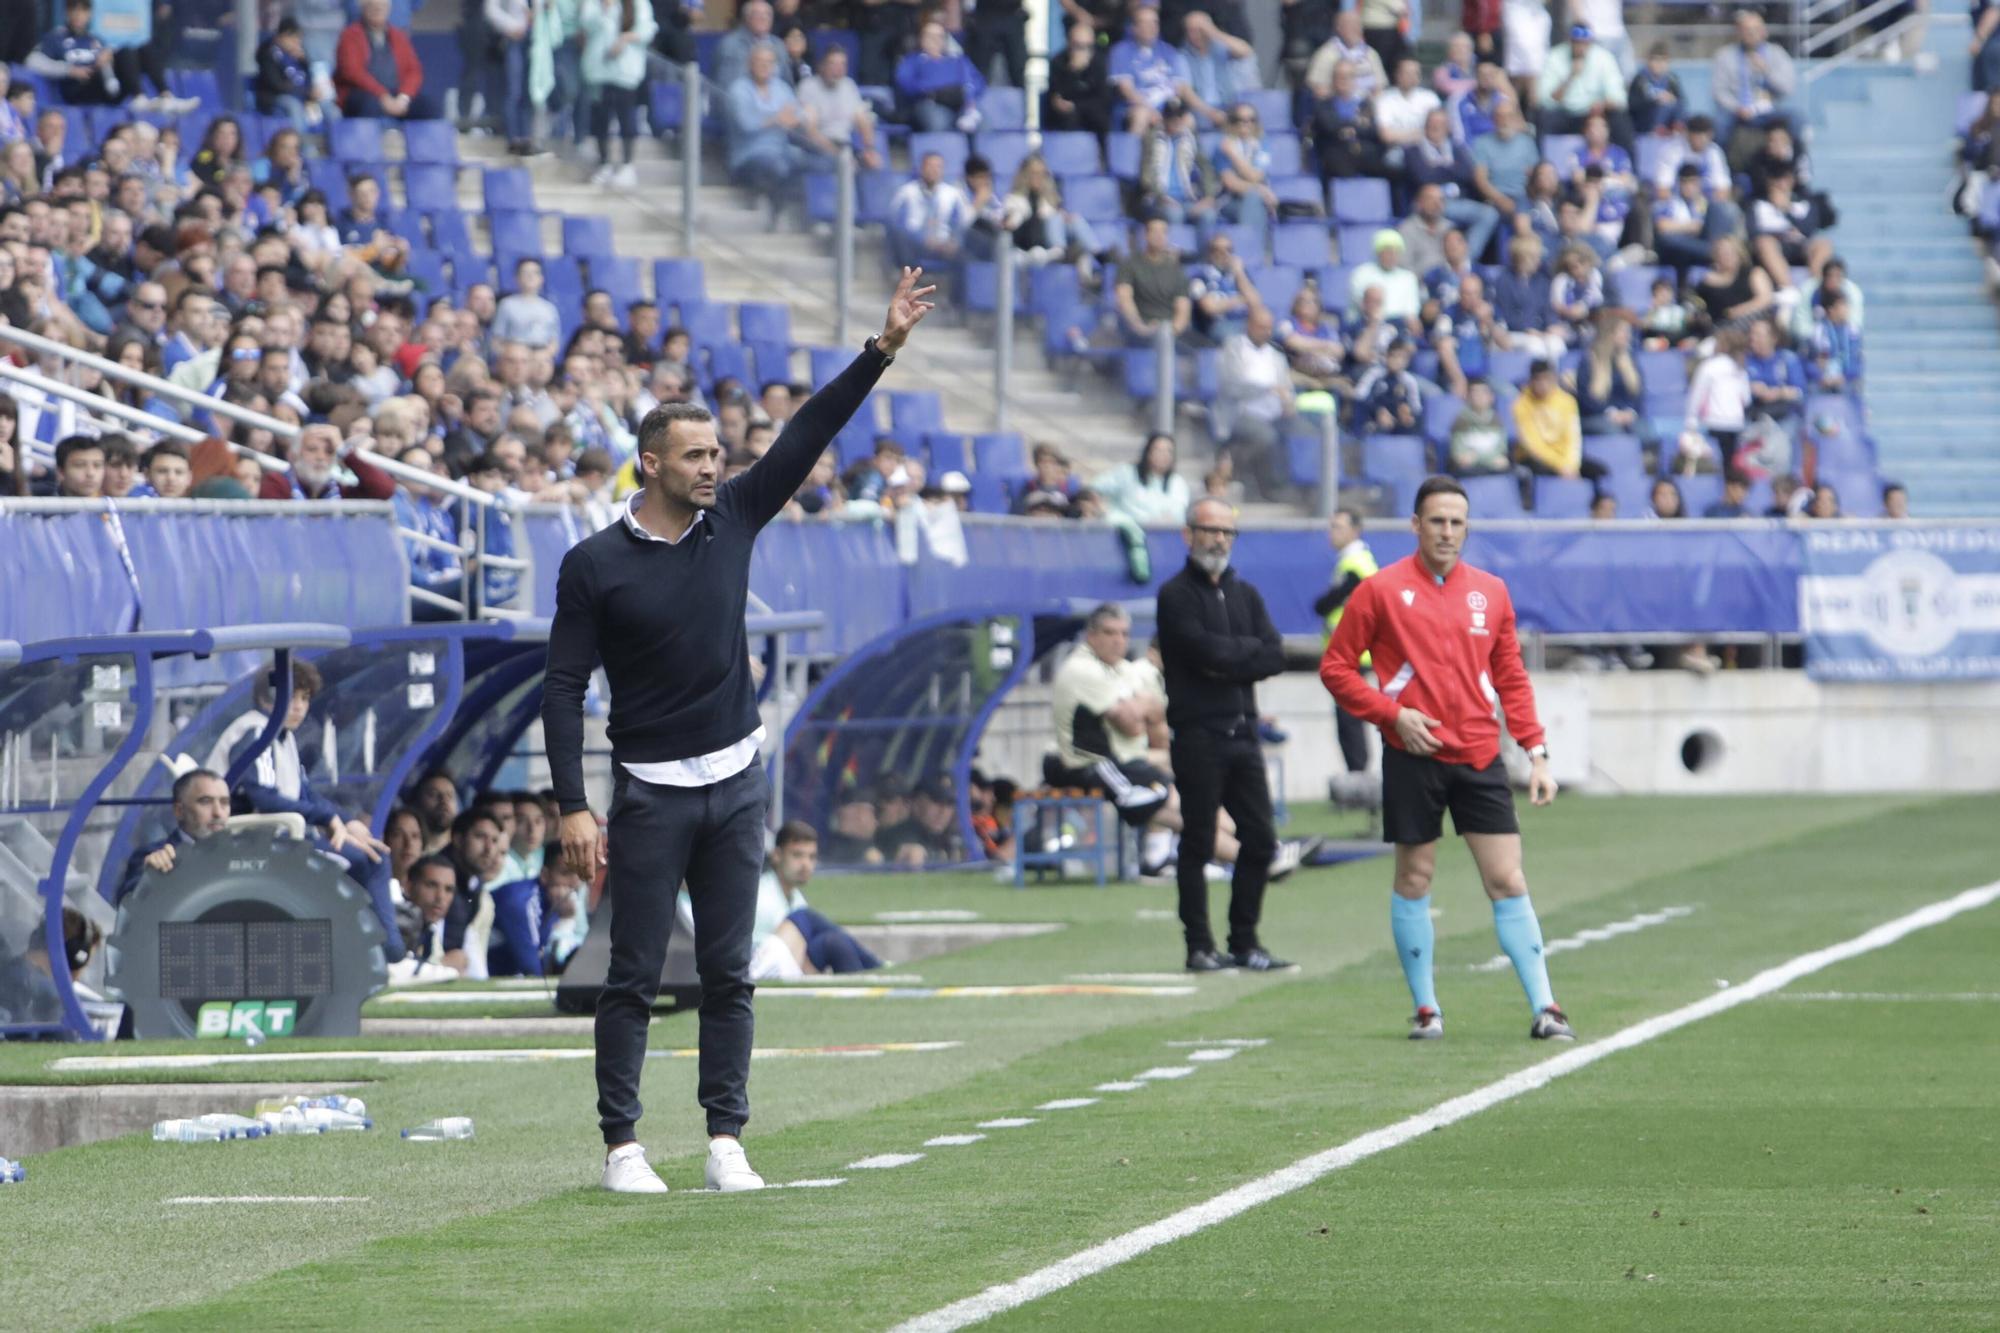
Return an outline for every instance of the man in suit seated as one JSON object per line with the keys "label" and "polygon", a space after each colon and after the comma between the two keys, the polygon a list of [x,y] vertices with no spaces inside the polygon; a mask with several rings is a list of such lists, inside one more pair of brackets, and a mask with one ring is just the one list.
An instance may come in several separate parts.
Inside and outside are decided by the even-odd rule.
{"label": "man in suit seated", "polygon": [[194,768],[178,777],[172,788],[175,829],[167,838],[135,851],[130,858],[119,894],[120,898],[130,893],[147,870],[165,874],[171,873],[176,865],[177,849],[222,831],[230,815],[230,799],[227,787],[220,775],[208,769]]}

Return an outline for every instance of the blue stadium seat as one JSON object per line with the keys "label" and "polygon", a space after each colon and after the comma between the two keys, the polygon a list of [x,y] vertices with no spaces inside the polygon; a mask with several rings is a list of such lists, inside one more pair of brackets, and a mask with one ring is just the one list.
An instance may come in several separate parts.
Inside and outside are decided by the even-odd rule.
{"label": "blue stadium seat", "polygon": [[441,120],[418,120],[404,121],[405,160],[417,163],[456,166],[460,161],[456,129],[449,121]]}
{"label": "blue stadium seat", "polygon": [[1318,282],[1323,308],[1337,318],[1347,310],[1354,265],[1343,263],[1327,264],[1319,270]]}
{"label": "blue stadium seat", "polygon": [[[1299,138],[1294,133],[1273,133],[1266,136],[1265,143],[1269,156],[1267,174],[1274,179],[1304,175]],[[1323,204],[1323,197],[1315,180],[1313,190],[1314,202]]]}
{"label": "blue stadium seat", "polygon": [[1206,404],[1212,404],[1219,395],[1219,348],[1196,348],[1191,359],[1182,364],[1179,379],[1182,394]]}
{"label": "blue stadium seat", "polygon": [[419,212],[428,213],[457,207],[456,168],[437,164],[413,164],[404,166],[403,173],[406,207]]}
{"label": "blue stadium seat", "polygon": [[608,217],[597,215],[593,216],[565,216],[560,224],[563,253],[585,259],[614,255],[615,251],[611,223]]}
{"label": "blue stadium seat", "polygon": [[1388,181],[1374,178],[1352,178],[1335,181],[1332,188],[1334,221],[1344,224],[1379,226],[1390,222],[1393,216]]}
{"label": "blue stadium seat", "polygon": [[911,432],[917,434],[945,429],[939,394],[933,390],[902,390],[889,392],[891,428],[897,432]]}
{"label": "blue stadium seat", "polygon": [[705,386],[712,391],[717,383],[726,379],[734,379],[754,392],[754,380],[747,351],[739,344],[730,341],[704,345],[696,360],[705,362],[706,370]]}
{"label": "blue stadium seat", "polygon": [[1379,435],[1365,438],[1362,443],[1362,468],[1365,476],[1376,482],[1419,481],[1431,474],[1428,449],[1424,440],[1417,436]]}
{"label": "blue stadium seat", "polygon": [[1541,155],[1543,159],[1552,163],[1561,179],[1568,180],[1573,174],[1578,160],[1584,149],[1584,138],[1579,134],[1544,135],[1541,140]]}
{"label": "blue stadium seat", "polygon": [[1643,185],[1649,188],[1658,177],[1661,161],[1666,147],[1673,139],[1652,134],[1638,136],[1635,147],[1634,160],[1634,169]]}
{"label": "blue stadium seat", "polygon": [[1850,517],[1873,518],[1882,516],[1881,479],[1870,469],[1857,469],[1842,471],[1828,469],[1822,466],[1816,474],[1816,483],[1832,486],[1839,498],[1843,515]]}
{"label": "blue stadium seat", "polygon": [[1723,490],[1723,477],[1719,474],[1680,475],[1673,478],[1681,493],[1684,514],[1689,517],[1702,517],[1711,506],[1720,502]]}
{"label": "blue stadium seat", "polygon": [[1373,257],[1372,245],[1374,236],[1383,227],[1382,223],[1342,223],[1337,226],[1338,253],[1341,263],[1351,269],[1372,261]]}
{"label": "blue stadium seat", "polygon": [[369,119],[346,118],[332,123],[329,130],[329,144],[331,156],[340,162],[352,164],[371,165],[384,161],[380,121]]}
{"label": "blue stadium seat", "polygon": [[492,250],[497,254],[503,251],[515,255],[542,256],[544,252],[540,215],[530,210],[501,209],[488,211],[488,218]]}
{"label": "blue stadium seat", "polygon": [[683,124],[685,112],[685,100],[682,86],[678,81],[659,79],[649,83],[648,110],[649,123],[656,136],[668,131],[678,131]]}
{"label": "blue stadium seat", "polygon": [[941,473],[948,471],[956,471],[970,474],[971,468],[966,438],[962,435],[946,432],[927,432],[924,438],[927,467],[933,484]]}
{"label": "blue stadium seat", "polygon": [[1257,111],[1262,127],[1269,133],[1292,122],[1292,95],[1281,89],[1257,89],[1240,92],[1235,100],[1235,105],[1248,105]]}
{"label": "blue stadium seat", "polygon": [[972,437],[972,452],[978,473],[1005,477],[1022,476],[1029,472],[1029,459],[1022,436],[1011,432],[977,434]]}
{"label": "blue stadium seat", "polygon": [[1006,194],[1021,163],[1031,151],[1027,133],[1017,129],[987,129],[974,137],[974,151],[988,162],[993,174],[995,192],[1002,195]]}
{"label": "blue stadium seat", "polygon": [[878,390],[871,392],[835,438],[843,470],[856,462],[872,456],[876,439],[880,432],[880,404],[882,393]]}
{"label": "blue stadium seat", "polygon": [[1129,397],[1140,402],[1150,401],[1160,392],[1156,356],[1152,348],[1126,348],[1123,355],[1123,387]]}
{"label": "blue stadium seat", "polygon": [[1124,217],[1121,189],[1116,178],[1106,175],[1085,175],[1065,178],[1062,184],[1065,205],[1071,210],[1094,224],[1102,222],[1114,223]]}
{"label": "blue stadium seat", "polygon": [[309,183],[312,188],[319,190],[326,199],[330,216],[336,216],[349,206],[350,200],[344,164],[327,159],[312,159],[305,163]]}
{"label": "blue stadium seat", "polygon": [[1488,370],[1487,379],[1494,384],[1504,383],[1517,386],[1526,381],[1533,358],[1530,353],[1518,350],[1490,349],[1488,355]]}
{"label": "blue stadium seat", "polygon": [[[1451,428],[1466,405],[1453,395],[1442,394],[1428,395],[1424,401],[1423,429],[1424,437],[1436,445],[1441,446],[1448,440]],[[1440,446],[1439,453],[1445,452]]]}
{"label": "blue stadium seat", "polygon": [[432,244],[457,259],[471,258],[476,252],[470,234],[469,224],[463,211],[453,208],[435,211],[427,215]]}
{"label": "blue stadium seat", "polygon": [[980,96],[978,104],[984,129],[1001,131],[1022,129],[1026,126],[1025,97],[1022,89],[1007,87],[989,87]]}
{"label": "blue stadium seat", "polygon": [[738,308],[739,331],[744,341],[791,343],[790,306],[781,303],[744,302]]}
{"label": "blue stadium seat", "polygon": [[1067,264],[1053,264],[1039,267],[1029,271],[1025,309],[1027,314],[1038,317],[1045,316],[1053,310],[1067,308],[1081,301],[1081,278],[1075,267]]}
{"label": "blue stadium seat", "polygon": [[1650,393],[1685,392],[1688,380],[1686,354],[1673,349],[1657,350],[1642,349],[1637,352],[1636,359],[1643,387]]}
{"label": "blue stadium seat", "polygon": [[852,355],[847,348],[812,347],[808,349],[810,382],[814,392],[823,387],[839,374],[852,361]]}
{"label": "blue stadium seat", "polygon": [[838,208],[838,182],[834,173],[825,171],[808,171],[803,176],[806,220],[810,223],[830,223],[835,219]]}
{"label": "blue stadium seat", "polygon": [[1852,398],[1844,394],[1815,393],[1808,398],[1804,415],[1809,436],[1817,443],[1826,437],[1844,437],[1848,440],[1859,442],[1868,450],[1868,464],[1873,465],[1873,448],[1866,445],[1867,435],[1859,406]]}
{"label": "blue stadium seat", "polygon": [[858,223],[864,225],[889,221],[893,196],[907,177],[902,173],[885,168],[861,172],[857,180],[856,218]]}
{"label": "blue stadium seat", "polygon": [[197,99],[204,107],[220,107],[223,103],[219,79],[215,70],[201,67],[191,68],[173,68],[168,71],[169,88],[177,96]]}
{"label": "blue stadium seat", "polygon": [[1535,482],[1534,499],[1534,513],[1536,517],[1550,519],[1577,519],[1589,517],[1590,507],[1595,494],[1595,483],[1583,478],[1538,477]]}
{"label": "blue stadium seat", "polygon": [[963,305],[971,311],[990,315],[998,309],[998,266],[996,262],[967,260],[961,267],[959,290]]}
{"label": "blue stadium seat", "polygon": [[1057,131],[1044,134],[1042,145],[1043,155],[1051,173],[1059,177],[1099,174],[1103,169],[1098,141],[1095,135],[1085,131]]}
{"label": "blue stadium seat", "polygon": [[1136,183],[1140,177],[1142,161],[1142,141],[1140,136],[1126,132],[1112,132],[1107,139],[1107,164],[1110,172],[1119,179]]}
{"label": "blue stadium seat", "polygon": [[407,258],[406,269],[410,276],[418,281],[427,295],[436,295],[447,289],[444,252],[424,246],[413,245]]}
{"label": "blue stadium seat", "polygon": [[1651,288],[1656,278],[1664,276],[1671,283],[1673,276],[1672,270],[1640,265],[1615,271],[1609,275],[1611,282],[1610,300],[1642,316],[1651,305]]}
{"label": "blue stadium seat", "polygon": [[1847,471],[1872,470],[1875,465],[1874,452],[1865,438],[1856,431],[1845,429],[1829,432],[1823,432],[1815,428],[1821,423],[1818,417],[1809,420],[1809,435],[1814,448],[1815,467],[1820,470]]}
{"label": "blue stadium seat", "polygon": [[1630,435],[1592,435],[1584,437],[1583,452],[1585,457],[1602,463],[1611,475],[1644,477],[1646,473],[1642,442],[1638,437]]}
{"label": "blue stadium seat", "polygon": [[612,294],[614,306],[622,317],[632,302],[643,297],[641,261],[633,258],[608,255],[602,255],[588,258],[588,285]]}
{"label": "blue stadium seat", "polygon": [[943,158],[945,179],[950,180],[962,179],[964,162],[970,151],[966,136],[955,131],[912,134],[909,141],[909,156],[913,169],[926,157],[935,152]]}
{"label": "blue stadium seat", "polygon": [[1490,476],[1462,478],[1462,483],[1467,492],[1471,516],[1475,521],[1525,517],[1518,481],[1511,475]]}
{"label": "blue stadium seat", "polygon": [[679,309],[680,323],[697,347],[709,347],[734,342],[733,321],[733,307],[724,303],[683,304]]}
{"label": "blue stadium seat", "polygon": [[1245,271],[1263,302],[1273,313],[1275,318],[1282,318],[1304,283],[1304,270],[1286,265],[1260,265],[1247,266]]}
{"label": "blue stadium seat", "polygon": [[534,209],[532,178],[527,168],[489,168],[484,169],[482,181],[482,202],[488,211]]}
{"label": "blue stadium seat", "polygon": [[1322,223],[1308,221],[1279,223],[1272,231],[1272,255],[1274,262],[1298,267],[1315,272],[1328,263],[1331,257],[1328,228]]}
{"label": "blue stadium seat", "polygon": [[704,269],[699,259],[658,259],[653,267],[655,300],[663,308],[671,306],[678,309],[686,305],[698,305],[706,302]]}
{"label": "blue stadium seat", "polygon": [[1274,174],[1268,182],[1282,205],[1292,205],[1299,211],[1319,215],[1324,213],[1323,197],[1317,177],[1302,175],[1278,176]]}
{"label": "blue stadium seat", "polygon": [[1295,430],[1286,432],[1283,441],[1291,484],[1300,488],[1317,488],[1321,483],[1323,472],[1323,441],[1317,433]]}
{"label": "blue stadium seat", "polygon": [[744,345],[754,368],[757,385],[774,381],[780,381],[790,384],[793,378],[791,364],[793,347],[789,342],[745,341]]}
{"label": "blue stadium seat", "polygon": [[994,473],[976,472],[969,477],[972,487],[969,498],[972,511],[983,514],[1005,514],[1010,512],[1012,503],[1011,485],[1015,478]]}

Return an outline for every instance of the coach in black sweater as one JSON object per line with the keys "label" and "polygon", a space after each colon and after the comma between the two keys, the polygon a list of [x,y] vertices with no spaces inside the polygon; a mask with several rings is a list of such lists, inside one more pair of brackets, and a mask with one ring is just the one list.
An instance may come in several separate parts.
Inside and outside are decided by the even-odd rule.
{"label": "coach in black sweater", "polygon": [[[608,1151],[603,1185],[618,1192],[665,1193],[635,1137],[650,1010],[656,997],[679,887],[685,879],[694,912],[697,969],[701,979],[699,1088],[711,1140],[706,1176],[710,1189],[760,1189],[737,1138],[748,1117],[747,1078],[754,1030],[748,967],[769,793],[758,753],[763,734],[749,668],[744,621],[754,538],[790,499],[926,313],[933,287],[917,287],[921,270],[905,269],[883,328],[852,364],[799,410],[760,462],[728,483],[718,483],[724,458],[710,413],[685,403],[658,407],[640,423],[638,465],[644,485],[619,521],[575,546],[562,561],[550,639],[542,716],[566,859],[587,878],[606,861],[612,955],[595,1022],[600,1121]],[[610,683],[614,785],[606,853],[584,792],[582,704],[590,674],[601,661]]]}
{"label": "coach in black sweater", "polygon": [[[1259,737],[1255,684],[1284,670],[1283,644],[1256,589],[1228,567],[1237,530],[1230,506],[1205,498],[1190,507],[1185,535],[1190,550],[1187,565],[1159,589],[1156,611],[1171,736],[1170,757],[1181,801],[1183,825],[1176,874],[1189,972],[1211,972],[1236,967],[1259,971],[1288,970],[1294,965],[1271,956],[1258,941],[1261,904],[1278,842]],[[1205,868],[1212,855],[1219,807],[1234,816],[1240,851],[1233,870],[1227,953],[1217,954],[1210,926]]]}

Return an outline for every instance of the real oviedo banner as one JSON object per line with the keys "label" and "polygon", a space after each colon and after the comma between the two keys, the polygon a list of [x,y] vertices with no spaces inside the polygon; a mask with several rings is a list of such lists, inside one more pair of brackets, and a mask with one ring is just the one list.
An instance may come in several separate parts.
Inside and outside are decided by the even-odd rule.
{"label": "real oviedo banner", "polygon": [[1843,526],[1803,529],[1803,576],[1799,582],[1800,620],[1806,639],[1806,666],[1811,677],[1824,680],[1959,680],[2000,677],[2000,524],[1977,526]]}

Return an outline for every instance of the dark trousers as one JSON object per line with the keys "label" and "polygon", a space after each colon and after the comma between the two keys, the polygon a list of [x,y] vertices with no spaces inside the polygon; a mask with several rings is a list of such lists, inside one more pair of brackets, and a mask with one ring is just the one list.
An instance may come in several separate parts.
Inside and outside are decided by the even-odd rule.
{"label": "dark trousers", "polygon": [[1336,705],[1335,714],[1337,741],[1348,773],[1363,773],[1367,770],[1368,754],[1367,737],[1368,723]]}
{"label": "dark trousers", "polygon": [[983,78],[992,80],[991,65],[996,54],[1004,59],[1008,84],[1015,87],[1024,87],[1027,56],[1025,36],[1025,14],[1018,10],[987,16],[981,7],[968,22],[965,42],[966,54]]}
{"label": "dark trousers", "polygon": [[1170,752],[1183,819],[1177,870],[1179,911],[1189,952],[1214,949],[1204,871],[1214,852],[1218,809],[1226,809],[1234,819],[1241,849],[1234,869],[1229,916],[1228,951],[1239,954],[1259,946],[1257,930],[1270,865],[1276,848],[1274,819],[1261,748],[1256,739],[1254,723],[1245,720],[1227,734],[1187,726],[1174,731]]}
{"label": "dark trousers", "polygon": [[639,88],[626,88],[611,84],[598,85],[593,127],[599,148],[601,163],[611,162],[610,138],[614,125],[622,138],[623,163],[629,164],[633,161],[635,142],[638,134],[637,121],[640,93]]}
{"label": "dark trousers", "polygon": [[[358,90],[352,90],[348,94],[342,109],[344,115],[351,118],[394,119],[387,114],[380,99],[371,94]],[[437,103],[428,92],[420,92],[412,97],[403,120],[428,120],[438,118],[440,113]]]}
{"label": "dark trousers", "polygon": [[315,836],[312,841],[317,850],[344,861],[350,878],[367,890],[374,910],[385,934],[383,949],[386,962],[395,963],[407,954],[390,890],[391,864],[385,853],[379,860],[372,860],[357,847],[335,850],[327,839]]}
{"label": "dark trousers", "polygon": [[882,961],[844,929],[813,909],[801,907],[786,918],[800,933],[806,944],[808,961],[820,972],[849,973],[876,969],[882,967]]}
{"label": "dark trousers", "polygon": [[748,977],[768,792],[762,764],[754,763],[740,774],[710,786],[685,788],[645,783],[618,767],[610,818],[606,890],[612,906],[609,966],[594,1020],[601,1129],[608,1146],[633,1140],[642,1109],[639,1096],[652,1005],[657,996],[680,886],[686,882],[694,915],[696,964],[700,980],[698,1099],[706,1111],[709,1134],[739,1134],[748,1117],[747,1084],[753,1037],[752,985]]}

